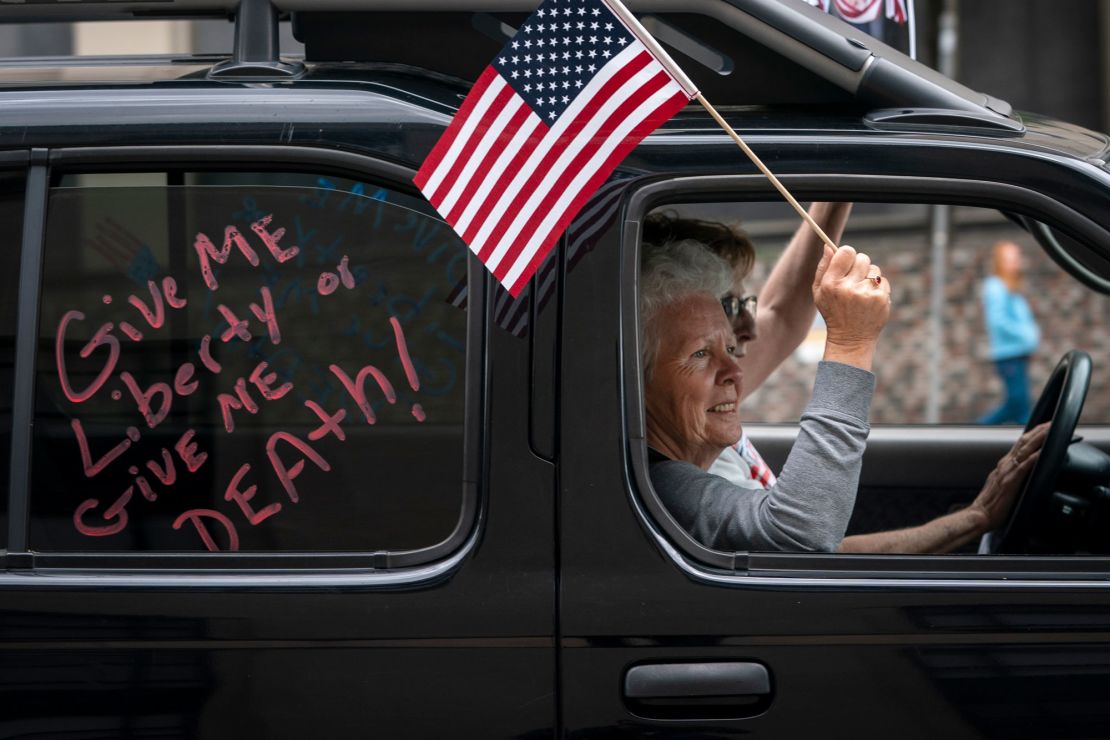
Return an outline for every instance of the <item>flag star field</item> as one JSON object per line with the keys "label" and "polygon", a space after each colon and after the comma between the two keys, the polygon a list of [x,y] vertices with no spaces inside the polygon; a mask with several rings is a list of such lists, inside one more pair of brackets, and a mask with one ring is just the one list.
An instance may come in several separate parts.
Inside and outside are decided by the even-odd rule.
{"label": "flag star field", "polygon": [[696,92],[684,87],[607,4],[615,0],[546,0],[525,22],[478,79],[413,179],[421,192],[514,297],[518,295],[583,206],[639,141],[685,106]]}
{"label": "flag star field", "polygon": [[613,15],[599,3],[578,2],[573,6],[561,7],[555,4],[538,9],[518,31],[515,37],[495,60],[492,65],[508,83],[546,122],[551,123],[566,110],[571,100],[606,62],[635,39]]}

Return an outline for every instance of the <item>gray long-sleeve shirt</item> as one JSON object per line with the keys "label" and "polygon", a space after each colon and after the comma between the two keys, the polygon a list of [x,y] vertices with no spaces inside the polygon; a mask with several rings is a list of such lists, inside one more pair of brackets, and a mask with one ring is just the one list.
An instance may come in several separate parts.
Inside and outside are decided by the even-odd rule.
{"label": "gray long-sleeve shirt", "polygon": [[843,538],[853,509],[864,450],[869,429],[867,418],[875,382],[873,373],[840,363],[820,362],[812,397],[801,417],[799,434],[775,485],[763,490],[740,488],[687,462],[663,459],[649,465],[653,486],[677,522],[702,544],[718,550],[834,551]]}

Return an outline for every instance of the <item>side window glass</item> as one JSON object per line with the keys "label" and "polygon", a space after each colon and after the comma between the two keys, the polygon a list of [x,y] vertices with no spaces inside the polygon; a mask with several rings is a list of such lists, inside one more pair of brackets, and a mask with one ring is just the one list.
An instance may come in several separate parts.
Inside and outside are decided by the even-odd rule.
{"label": "side window glass", "polygon": [[[963,207],[951,208],[951,233],[943,259],[942,314],[933,316],[933,247],[930,205],[856,203],[841,241],[869,254],[898,287],[892,314],[880,340],[875,362],[878,388],[898,391],[877,393],[871,409],[872,424],[964,424],[980,422],[1015,424],[1015,411],[1005,408],[1007,379],[1015,362],[1024,362],[1028,379],[1026,391],[1034,400],[1054,366],[1068,349],[1079,348],[1091,354],[1096,368],[1110,363],[1110,339],[1102,328],[1110,314],[1110,298],[1088,289],[1054,263],[1026,230],[994,209]],[[744,402],[744,418],[751,422],[796,422],[810,395],[815,368],[823,349],[824,327],[818,315],[807,338],[767,381]],[[739,220],[753,241],[758,257],[745,288],[757,294],[798,225],[798,217],[784,205],[745,203],[699,207],[706,217]],[[996,276],[996,244],[1013,243],[1020,266],[1014,286],[1001,292],[1002,301],[985,301],[1003,282]],[[1110,424],[1110,388],[1092,383],[1081,424]]]}
{"label": "side window glass", "polygon": [[463,507],[466,326],[466,247],[440,221],[417,209],[418,200],[385,188],[317,176],[238,173],[164,174],[66,176],[52,188],[47,219],[32,465],[31,545],[36,551],[315,552],[411,551],[444,543],[457,528]]}
{"label": "side window glass", "polygon": [[10,476],[10,460],[15,348],[15,324],[17,316],[17,300],[19,279],[25,184],[23,173],[0,173],[0,230],[6,235],[4,248],[0,255],[0,420],[0,511],[0,548],[6,544],[8,532],[8,492]]}
{"label": "side window glass", "polygon": [[[871,363],[875,382],[861,371],[830,365],[819,371],[828,332],[808,299],[821,246],[786,205],[762,203],[684,203],[655,210],[642,218],[639,309],[643,417],[646,448],[636,485],[654,490],[647,508],[668,533],[720,553],[849,552],[867,554],[1027,554],[1105,555],[1102,471],[1109,459],[1110,389],[1097,381],[1097,369],[1110,359],[1110,340],[1103,329],[1110,312],[1110,300],[1060,268],[1019,220],[986,208],[950,207],[951,238],[934,241],[930,205],[855,203],[840,242],[868,255],[883,273],[866,291],[892,289],[891,311]],[[1040,463],[1031,437],[1014,444],[1059,360],[1073,348],[1090,354],[1095,370],[1080,422],[1091,426],[1083,443],[1058,424]],[[1055,405],[1055,390],[1038,421],[1049,420],[1053,408],[1080,409],[1074,400]],[[921,425],[915,429],[867,430],[867,424]],[[830,221],[845,208],[819,206],[814,211]],[[736,567],[728,555],[707,561],[725,568]],[[799,431],[761,427],[760,422],[782,422]],[[884,302],[852,303],[861,313]],[[1012,472],[1033,471],[1027,486]],[[1009,423],[999,434],[985,427]]]}

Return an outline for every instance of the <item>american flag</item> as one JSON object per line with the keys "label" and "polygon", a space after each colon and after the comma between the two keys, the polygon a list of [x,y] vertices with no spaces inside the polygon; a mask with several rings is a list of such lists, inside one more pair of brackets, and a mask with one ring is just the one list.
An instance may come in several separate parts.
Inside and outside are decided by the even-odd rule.
{"label": "american flag", "polygon": [[[498,326],[518,338],[526,338],[528,331],[530,318],[531,300],[531,288],[526,284],[523,290],[515,298],[502,286],[498,286],[494,296],[493,317]],[[535,310],[537,314],[552,297],[556,283],[558,261],[557,252],[552,251],[542,264],[537,273],[537,297]],[[468,306],[468,294],[466,277],[463,277],[456,285],[444,300],[451,305],[466,310]]]}
{"label": "american flag", "polygon": [[[589,200],[566,231],[566,270],[571,273],[579,263],[595,246],[597,237],[611,225],[620,205],[620,198],[627,183],[623,181],[613,181],[601,186]],[[519,338],[526,336],[528,327],[529,286],[527,286],[513,299],[506,290],[498,289],[494,310],[494,316],[500,326]],[[537,315],[553,296],[557,283],[558,252],[552,249],[535,274],[536,311]]]}
{"label": "american flag", "polygon": [[[612,179],[595,192],[566,231],[566,270],[571,273],[585,256],[592,251],[598,239],[613,223],[620,209],[621,198],[628,184],[629,175],[614,174]],[[502,286],[495,292],[494,317],[498,325],[518,338],[526,338],[528,327],[528,309],[530,305],[530,287],[526,286],[514,299]],[[540,311],[553,296],[557,283],[558,251],[552,250],[536,272],[536,313]],[[449,304],[465,310],[468,303],[467,278],[464,274],[444,300]]]}
{"label": "american flag", "polygon": [[480,77],[414,178],[421,191],[514,297],[519,294],[574,216],[637,143],[688,103],[697,91],[617,0],[547,0],[528,19]]}

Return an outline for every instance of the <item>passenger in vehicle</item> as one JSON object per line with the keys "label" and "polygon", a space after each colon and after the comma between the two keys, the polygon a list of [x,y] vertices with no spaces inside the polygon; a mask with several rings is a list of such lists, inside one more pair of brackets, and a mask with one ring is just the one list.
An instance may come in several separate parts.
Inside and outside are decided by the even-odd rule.
{"label": "passenger in vehicle", "polygon": [[742,489],[706,471],[716,458],[741,437],[739,408],[744,376],[735,355],[736,340],[720,301],[733,284],[727,264],[695,240],[685,240],[645,249],[640,298],[647,432],[653,485],[678,522],[703,544],[718,549],[830,551],[839,546],[852,511],[868,429],[867,417],[875,381],[870,369],[877,338],[889,315],[890,287],[867,257],[846,246],[822,260],[814,286],[815,299],[830,329],[825,360],[819,365],[813,397],[802,417],[800,434],[779,480],[767,490]]}
{"label": "passenger in vehicle", "polygon": [[[744,372],[742,399],[754,392],[804,340],[811,328],[816,311],[811,286],[815,269],[823,254],[825,244],[807,224],[801,222],[772,269],[758,297],[746,294],[745,283],[755,263],[755,248],[745,231],[738,224],[679,217],[675,211],[655,211],[644,220],[643,241],[656,245],[689,239],[700,242],[728,263],[731,269],[731,287],[721,302],[731,322],[736,341],[736,356]],[[711,472],[742,486],[759,488],[774,484],[775,475],[743,432],[737,444],[726,448],[710,468]],[[807,212],[835,244],[839,244],[853,204],[844,202],[814,202]]]}
{"label": "passenger in vehicle", "polygon": [[[737,341],[736,355],[744,371],[745,379],[744,397],[755,391],[803,341],[810,329],[816,312],[811,287],[815,270],[824,253],[824,243],[807,224],[801,223],[772,269],[758,297],[759,312],[754,311],[757,302],[754,295],[746,295],[744,284],[756,262],[755,248],[747,234],[736,224],[680,217],[673,211],[656,211],[646,216],[643,227],[643,241],[656,245],[687,239],[698,240],[731,266],[731,284],[728,295],[734,297],[742,310],[733,312],[731,318]],[[853,204],[845,202],[813,202],[807,212],[835,244],[840,242]]]}
{"label": "passenger in vehicle", "polygon": [[889,314],[890,285],[867,257],[846,246],[822,259],[812,286],[814,299],[829,328],[824,360],[819,366],[812,399],[802,416],[799,435],[777,482],[763,489],[742,488],[706,471],[716,458],[742,436],[738,404],[742,395],[743,373],[735,356],[736,338],[720,304],[732,281],[728,265],[695,240],[646,247],[641,280],[641,317],[647,432],[653,485],[679,524],[706,546],[726,550],[840,551],[867,552],[940,552],[952,550],[1000,526],[1025,476],[1034,463],[1045,433],[1044,425],[1022,437],[998,464],[972,506],[915,528],[844,538],[858,486],[860,464],[868,430],[867,415],[875,382],[870,367],[879,334]]}

